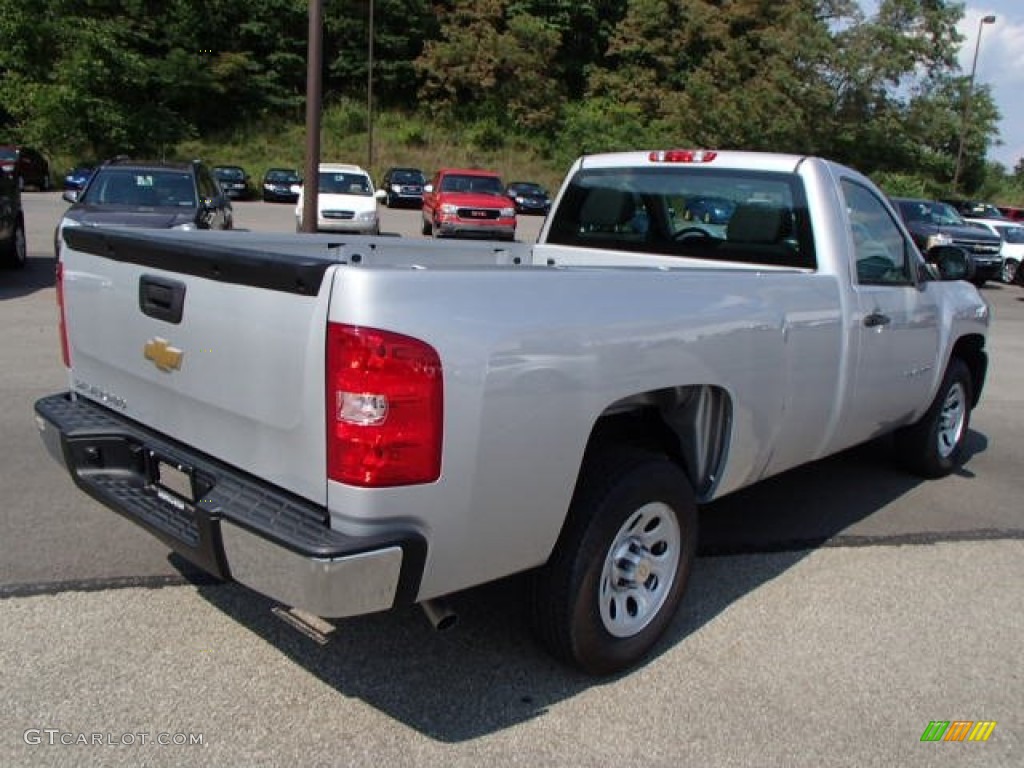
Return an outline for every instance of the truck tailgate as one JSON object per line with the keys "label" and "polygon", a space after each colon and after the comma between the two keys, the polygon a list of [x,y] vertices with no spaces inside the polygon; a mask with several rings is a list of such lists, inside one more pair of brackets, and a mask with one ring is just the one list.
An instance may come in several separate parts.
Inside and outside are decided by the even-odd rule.
{"label": "truck tailgate", "polygon": [[152,231],[139,232],[80,228],[65,231],[61,254],[73,390],[153,429],[185,443],[203,446],[207,454],[317,503],[325,504],[324,339],[331,281],[323,278],[337,256],[322,242],[311,242],[307,249],[295,244],[284,256],[279,248],[271,255],[237,237],[228,240],[215,233]]}

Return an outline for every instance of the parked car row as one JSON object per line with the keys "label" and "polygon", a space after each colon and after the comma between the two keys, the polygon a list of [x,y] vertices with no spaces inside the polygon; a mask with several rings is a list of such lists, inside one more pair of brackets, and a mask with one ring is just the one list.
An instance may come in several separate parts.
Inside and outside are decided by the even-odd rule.
{"label": "parked car row", "polygon": [[[422,215],[422,234],[436,237],[463,236],[512,240],[515,236],[516,215],[522,213],[546,214],[551,207],[550,197],[541,185],[530,182],[514,182],[505,186],[497,172],[479,169],[440,169],[429,181],[421,169],[410,167],[392,167],[382,176],[380,186],[375,188],[369,173],[355,164],[321,163],[319,167],[317,231],[346,232],[373,234],[379,232],[378,201],[388,207],[418,207]],[[297,231],[304,231],[304,196],[300,181],[290,187],[297,196],[295,213]]]}

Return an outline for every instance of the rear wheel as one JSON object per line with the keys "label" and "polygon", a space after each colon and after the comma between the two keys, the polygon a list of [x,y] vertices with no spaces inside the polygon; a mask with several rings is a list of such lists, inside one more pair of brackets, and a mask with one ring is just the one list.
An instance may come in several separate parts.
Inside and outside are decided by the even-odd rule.
{"label": "rear wheel", "polygon": [[925,477],[934,478],[948,475],[963,463],[964,446],[969,427],[973,388],[970,372],[962,360],[954,358],[950,362],[933,403],[918,422],[899,431],[895,437],[900,458],[910,470]]}
{"label": "rear wheel", "polygon": [[27,263],[27,244],[23,220],[19,219],[16,223],[11,237],[0,251],[0,262],[6,267],[14,269],[23,269]]}
{"label": "rear wheel", "polygon": [[421,234],[425,236],[432,236],[432,227],[431,223],[428,219],[424,218],[421,224]]}
{"label": "rear wheel", "polygon": [[568,520],[549,562],[534,576],[533,621],[536,635],[554,656],[592,674],[611,674],[630,667],[642,659],[668,627],[685,592],[696,550],[697,520],[695,500],[686,475],[666,457],[640,449],[620,447],[601,451],[586,461],[572,503]]}

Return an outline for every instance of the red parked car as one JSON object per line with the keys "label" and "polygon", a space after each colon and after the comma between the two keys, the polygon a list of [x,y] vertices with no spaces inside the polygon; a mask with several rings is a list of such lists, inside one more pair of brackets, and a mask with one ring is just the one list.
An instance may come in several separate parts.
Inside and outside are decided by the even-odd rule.
{"label": "red parked car", "polygon": [[510,240],[515,238],[516,213],[513,201],[506,196],[500,176],[496,172],[476,169],[442,169],[437,172],[430,183],[424,188],[422,210],[422,234],[436,237],[449,236],[466,236]]}

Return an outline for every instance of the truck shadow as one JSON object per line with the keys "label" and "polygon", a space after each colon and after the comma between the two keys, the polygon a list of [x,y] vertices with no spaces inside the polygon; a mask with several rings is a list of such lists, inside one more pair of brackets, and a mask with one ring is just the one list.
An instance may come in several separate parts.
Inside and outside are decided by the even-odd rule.
{"label": "truck shadow", "polygon": [[0,270],[0,300],[12,299],[30,295],[39,291],[51,288],[55,285],[55,257],[42,257],[30,255],[24,268],[19,270],[4,269]]}
{"label": "truck shadow", "polygon": [[[548,709],[591,688],[616,682],[584,676],[552,660],[535,642],[528,628],[528,577],[522,574],[454,595],[448,601],[460,620],[450,631],[434,632],[419,607],[339,621],[323,647],[290,627],[270,613],[275,603],[237,584],[214,584],[198,579],[196,588],[203,598],[342,695],[358,699],[431,739],[451,744],[473,739],[543,716]],[[843,533],[923,482],[892,467],[892,455],[876,442],[783,474],[707,506],[701,511],[702,545],[684,606],[646,664],[662,663],[666,654],[684,652],[684,641],[734,604],[795,565],[818,547],[863,544],[862,537]],[[968,448],[972,454],[987,450],[987,439],[972,431]],[[897,539],[918,532],[900,531],[898,523],[887,527]],[[185,572],[185,563],[171,559]],[[886,536],[871,539],[885,544]]]}

